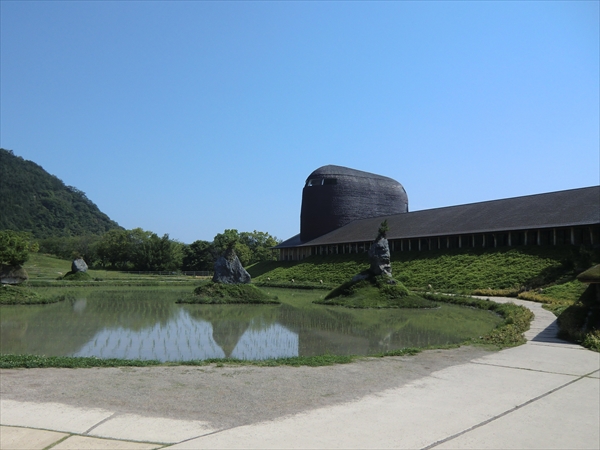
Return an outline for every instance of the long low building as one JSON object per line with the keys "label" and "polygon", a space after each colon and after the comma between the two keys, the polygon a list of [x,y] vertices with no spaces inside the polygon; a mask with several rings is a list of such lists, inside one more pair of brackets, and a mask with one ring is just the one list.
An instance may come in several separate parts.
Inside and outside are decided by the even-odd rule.
{"label": "long low building", "polygon": [[582,188],[461,205],[358,219],[309,241],[301,241],[301,233],[276,246],[280,260],[298,260],[314,255],[342,254],[366,252],[376,236],[379,224],[386,219],[389,226],[388,239],[391,251],[423,251],[440,249],[469,248],[533,245],[541,246],[569,244],[598,247],[600,243],[600,186]]}

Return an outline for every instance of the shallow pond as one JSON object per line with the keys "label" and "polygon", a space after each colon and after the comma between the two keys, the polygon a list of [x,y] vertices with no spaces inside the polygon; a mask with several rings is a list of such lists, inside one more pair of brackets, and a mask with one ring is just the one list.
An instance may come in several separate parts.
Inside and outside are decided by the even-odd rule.
{"label": "shallow pond", "polygon": [[137,288],[129,290],[106,290],[90,289],[78,291],[75,300],[40,306],[4,306],[0,308],[0,353],[22,353],[52,356],[94,356],[104,358],[151,359],[170,361],[231,357],[248,360],[325,354],[350,355],[368,355],[406,347],[422,347],[457,343],[487,333],[500,322],[500,317],[490,312],[444,304],[440,308],[429,310],[359,310],[311,304],[312,300],[324,295],[323,291],[267,289],[284,303],[280,305],[259,306],[247,305],[178,305],[175,300],[191,289],[148,289]]}

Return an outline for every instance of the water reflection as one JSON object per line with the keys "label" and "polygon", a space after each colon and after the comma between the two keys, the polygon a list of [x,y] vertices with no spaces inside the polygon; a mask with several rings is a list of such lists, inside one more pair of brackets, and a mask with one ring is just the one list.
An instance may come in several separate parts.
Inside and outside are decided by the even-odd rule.
{"label": "water reflection", "polygon": [[500,319],[486,312],[445,305],[438,310],[352,310],[308,304],[298,307],[285,304],[279,306],[233,305],[178,305],[173,302],[179,293],[139,291],[126,292],[92,292],[73,301],[51,305],[26,307],[3,307],[0,325],[0,352],[5,353],[26,353],[46,355],[96,356],[102,358],[153,359],[168,361],[230,357],[251,360],[324,354],[370,354],[409,346],[413,347],[460,342],[471,336],[487,333]]}

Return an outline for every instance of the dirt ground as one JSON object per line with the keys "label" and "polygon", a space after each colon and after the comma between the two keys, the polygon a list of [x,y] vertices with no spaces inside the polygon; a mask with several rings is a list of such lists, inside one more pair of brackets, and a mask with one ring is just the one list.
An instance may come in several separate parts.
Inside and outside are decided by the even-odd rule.
{"label": "dirt ground", "polygon": [[80,407],[105,409],[117,412],[159,417],[206,421],[216,428],[226,428],[269,420],[317,408],[351,401],[389,389],[398,387],[447,367],[464,363],[488,353],[485,349],[466,346],[454,349],[426,351],[414,356],[375,358],[365,358],[352,363],[321,367],[290,367],[216,366],[194,367],[188,366],[127,368],[55,369],[0,369],[0,395],[2,399],[37,402],[56,402]]}

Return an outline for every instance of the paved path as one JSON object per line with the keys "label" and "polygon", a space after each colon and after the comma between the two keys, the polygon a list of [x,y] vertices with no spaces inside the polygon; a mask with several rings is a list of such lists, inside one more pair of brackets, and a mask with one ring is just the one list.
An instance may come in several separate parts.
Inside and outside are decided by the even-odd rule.
{"label": "paved path", "polygon": [[539,304],[512,299],[495,298],[494,301],[511,301],[529,307],[536,314],[531,328],[526,334],[528,344],[475,358],[469,362],[444,368],[400,386],[345,403],[322,407],[268,421],[228,428],[216,428],[205,422],[172,418],[154,418],[131,414],[120,414],[100,408],[83,408],[63,404],[0,400],[0,449],[127,449],[266,448],[410,448],[431,449],[454,448],[569,448],[600,449],[600,354],[557,339],[555,317]]}

